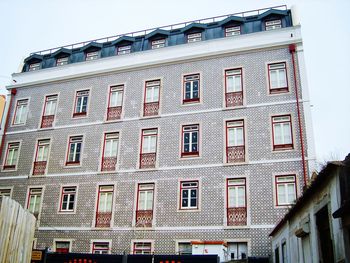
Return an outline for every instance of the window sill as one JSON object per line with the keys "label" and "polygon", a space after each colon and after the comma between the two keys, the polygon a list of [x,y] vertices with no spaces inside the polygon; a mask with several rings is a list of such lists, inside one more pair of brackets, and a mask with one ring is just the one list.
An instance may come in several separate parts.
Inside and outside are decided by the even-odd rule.
{"label": "window sill", "polygon": [[75,168],[83,166],[81,164],[81,162],[66,162],[64,166],[64,168]]}
{"label": "window sill", "polygon": [[295,146],[286,147],[280,146],[279,147],[275,147],[271,150],[274,152],[291,152],[297,150],[293,147]]}
{"label": "window sill", "polygon": [[190,213],[197,212],[201,212],[201,209],[197,208],[192,208],[194,209],[177,209],[177,212],[182,213]]}
{"label": "window sill", "polygon": [[158,115],[146,116],[142,116],[144,115],[140,116],[140,119],[150,119],[157,118],[161,118],[161,116],[159,113]]}
{"label": "window sill", "polygon": [[285,88],[278,88],[270,89],[269,91],[269,95],[273,95],[284,94],[289,93],[289,91],[288,87],[283,87]]}
{"label": "window sill", "polygon": [[245,165],[249,164],[249,162],[247,159],[245,162],[242,162],[230,163],[225,162],[224,161],[223,166],[232,166]]}
{"label": "window sill", "polygon": [[2,168],[2,172],[12,172],[17,171],[17,170],[16,166],[12,167],[7,167],[3,166]]}
{"label": "window sill", "polygon": [[73,113],[73,118],[82,118],[87,117],[87,112],[84,112],[80,113]]}
{"label": "window sill", "polygon": [[250,229],[250,225],[235,226],[229,226],[225,225],[223,228],[224,230],[227,229]]}
{"label": "window sill", "polygon": [[223,106],[222,110],[225,111],[239,109],[243,109],[247,108],[246,104],[243,104],[243,105],[228,107],[225,105]]}

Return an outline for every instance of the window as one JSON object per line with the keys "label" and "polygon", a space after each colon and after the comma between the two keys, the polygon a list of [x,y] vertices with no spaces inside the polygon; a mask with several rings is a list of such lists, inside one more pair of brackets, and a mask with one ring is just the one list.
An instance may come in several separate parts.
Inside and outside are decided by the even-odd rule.
{"label": "window", "polygon": [[60,206],[60,211],[63,212],[74,212],[75,207],[76,193],[76,186],[73,186],[69,187],[62,187],[61,197]]}
{"label": "window", "polygon": [[278,20],[274,20],[266,21],[265,24],[265,30],[267,31],[281,28],[282,27],[281,22],[281,21],[279,18]]}
{"label": "window", "polygon": [[40,64],[42,63],[33,63],[29,65],[29,71],[34,71],[40,69]]}
{"label": "window", "polygon": [[144,110],[143,115],[146,116],[157,116],[159,111],[159,102],[160,84],[160,80],[154,80],[152,81],[146,81],[145,86]]}
{"label": "window", "polygon": [[0,189],[0,196],[5,196],[10,198],[11,196],[11,191],[12,193],[11,189]]}
{"label": "window", "polygon": [[133,254],[151,254],[152,250],[152,246],[151,242],[134,242],[133,249]]}
{"label": "window", "polygon": [[279,253],[279,247],[276,247],[275,250],[275,254],[274,252],[275,256],[275,263],[279,263],[280,262]]}
{"label": "window", "polygon": [[58,58],[56,62],[56,66],[62,66],[68,64],[68,60],[69,58],[68,56],[66,57]]}
{"label": "window", "polygon": [[81,136],[73,136],[69,138],[68,152],[67,157],[66,165],[79,165],[81,160],[82,145],[83,137]]}
{"label": "window", "polygon": [[89,94],[89,90],[86,90],[82,91],[78,91],[76,94],[75,108],[74,112],[73,117],[82,116],[86,116],[87,112],[88,100]]}
{"label": "window", "polygon": [[117,156],[119,140],[119,134],[120,133],[117,132],[113,133],[106,133],[104,136],[103,154],[102,159],[101,171],[115,171],[117,162]]}
{"label": "window", "polygon": [[200,75],[198,74],[193,74],[195,75],[190,75],[184,76],[184,92],[183,103],[188,103],[199,102],[200,100]]}
{"label": "window", "polygon": [[245,242],[228,242],[228,253],[230,257],[231,260],[234,260],[247,259],[248,254],[247,243]]}
{"label": "window", "polygon": [[227,226],[238,226],[247,224],[247,220],[246,197],[246,180],[243,178],[236,179],[228,179],[227,182]]}
{"label": "window", "polygon": [[98,227],[110,227],[112,216],[113,196],[114,187],[113,185],[109,185],[107,186],[100,186],[99,188],[98,197],[96,218],[96,222],[95,226]]}
{"label": "window", "polygon": [[153,215],[153,211],[154,189],[154,184],[138,184],[137,206],[136,215],[136,222],[135,226],[138,227],[152,227]]}
{"label": "window", "polygon": [[287,74],[286,69],[286,63],[284,62],[282,63],[278,63],[270,64],[268,65],[269,75],[269,86],[270,94],[285,92],[288,92]]}
{"label": "window", "polygon": [[131,53],[131,45],[126,45],[128,46],[121,46],[117,48],[117,55],[120,55],[127,54]]}
{"label": "window", "polygon": [[157,142],[158,129],[144,129],[146,130],[142,130],[141,149],[140,160],[140,169],[151,168],[155,168],[156,162]]}
{"label": "window", "polygon": [[5,160],[3,167],[3,170],[15,170],[18,162],[19,150],[20,146],[20,142],[10,142],[12,143],[8,143]]}
{"label": "window", "polygon": [[276,150],[293,149],[292,127],[291,122],[291,116],[289,115],[284,115],[282,116],[276,116],[272,117],[273,135],[273,149]]}
{"label": "window", "polygon": [[86,61],[91,60],[96,60],[98,58],[99,54],[99,52],[97,51],[93,51],[95,52],[90,52],[86,53],[86,59],[85,59]]}
{"label": "window", "polygon": [[225,37],[233,36],[238,35],[242,34],[241,33],[241,27],[239,26],[229,26],[231,27],[226,27],[225,30]]}
{"label": "window", "polygon": [[111,86],[109,92],[109,97],[107,113],[107,121],[116,120],[120,119],[121,118],[122,108],[123,99],[124,85],[119,85],[115,86]]}
{"label": "window", "polygon": [[276,201],[277,206],[280,206],[289,205],[293,204],[296,198],[296,176],[294,175],[289,175],[285,176],[277,176],[275,177],[276,191],[276,195],[277,203]]}
{"label": "window", "polygon": [[27,208],[38,220],[38,218],[40,211],[41,202],[42,194],[42,188],[30,188],[29,190],[29,194],[27,206]]}
{"label": "window", "polygon": [[192,246],[190,242],[179,242],[178,245],[178,254],[181,255],[192,255]]}
{"label": "window", "polygon": [[160,39],[158,40],[153,40],[151,43],[151,47],[152,49],[156,49],[160,48],[165,47],[165,39]]}
{"label": "window", "polygon": [[199,125],[197,124],[195,125],[188,125],[182,126],[182,150],[181,155],[182,157],[191,156],[199,156]]}
{"label": "window", "polygon": [[226,141],[227,145],[226,150],[226,162],[229,163],[240,163],[245,161],[245,148],[244,127],[244,120],[236,120],[234,121],[227,121],[226,124],[226,137],[227,135]]}
{"label": "window", "polygon": [[43,140],[39,140],[37,144],[37,146],[34,164],[33,171],[33,175],[44,175],[46,170],[49,152],[50,143],[50,139],[47,139]]}
{"label": "window", "polygon": [[202,40],[202,33],[195,33],[191,34],[188,34],[187,37],[188,43],[193,42],[197,42]]}
{"label": "window", "polygon": [[55,244],[55,252],[58,253],[69,253],[70,251],[70,241],[56,241]]}
{"label": "window", "polygon": [[192,181],[190,182],[181,182],[180,185],[180,209],[198,209],[198,197],[199,193],[198,188],[198,181]]}
{"label": "window", "polygon": [[243,105],[243,86],[242,73],[242,69],[231,69],[225,71],[225,95],[226,107],[230,107],[239,106]]}
{"label": "window", "polygon": [[16,109],[13,122],[14,125],[18,125],[25,124],[27,116],[28,106],[28,99],[23,99],[25,100],[18,100],[17,102]]}
{"label": "window", "polygon": [[286,242],[283,242],[282,245],[282,263],[288,263],[287,256],[287,249]]}
{"label": "window", "polygon": [[42,118],[41,127],[42,128],[49,128],[53,126],[53,122],[54,122],[57,105],[58,95],[49,95],[51,96],[46,96],[45,101],[44,109]]}
{"label": "window", "polygon": [[92,253],[95,254],[110,254],[110,251],[109,242],[93,242],[92,249]]}

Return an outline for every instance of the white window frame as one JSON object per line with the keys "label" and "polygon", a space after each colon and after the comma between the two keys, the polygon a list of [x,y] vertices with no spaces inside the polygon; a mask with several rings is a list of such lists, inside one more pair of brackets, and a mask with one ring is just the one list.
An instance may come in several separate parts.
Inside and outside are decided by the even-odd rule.
{"label": "white window frame", "polygon": [[151,49],[156,49],[165,47],[166,39],[164,38],[160,39],[151,41]]}
{"label": "white window frame", "polygon": [[[76,210],[77,199],[78,191],[78,187],[75,185],[67,185],[61,187],[60,197],[59,212],[62,213],[74,213]],[[72,195],[73,193],[74,195],[73,209],[69,209],[69,203],[71,202],[70,198]],[[63,200],[65,195],[68,195],[67,201],[67,205],[66,209],[63,209]],[[71,192],[67,192],[67,189],[73,189],[73,188],[75,189]],[[65,191],[66,189],[66,193]]]}
{"label": "white window frame", "polygon": [[277,29],[282,28],[282,20],[280,19],[275,19],[273,20],[265,21],[265,30],[268,31]]}
{"label": "white window frame", "polygon": [[126,45],[120,46],[117,47],[117,55],[131,54],[129,53],[131,53],[131,43],[130,45]]}
{"label": "white window frame", "polygon": [[0,196],[5,196],[11,198],[12,198],[13,188],[14,187],[0,187]]}
{"label": "white window frame", "polygon": [[[143,254],[150,255],[154,253],[154,240],[131,240],[131,250],[132,254]],[[149,243],[150,245],[150,253],[135,253],[135,246],[137,243],[142,244]]]}
{"label": "white window frame", "polygon": [[[158,133],[158,128],[153,128],[155,129],[143,129],[142,131],[141,154],[150,153],[157,153],[157,149]],[[147,141],[147,146],[146,144]]]}
{"label": "white window frame", "polygon": [[[83,146],[83,142],[84,138],[83,135],[75,135],[73,136],[69,136],[68,142],[68,146],[65,165],[68,166],[77,166],[81,165],[82,161]],[[71,144],[75,144],[73,155],[73,159],[72,160],[70,159],[71,151]],[[77,162],[77,151],[78,143],[82,144],[80,146],[79,160]]]}
{"label": "white window frame", "polygon": [[[182,104],[200,103],[201,99],[201,84],[200,73],[195,73],[193,74],[184,75],[183,78],[183,93]],[[198,83],[198,97],[194,97],[194,82],[197,81]],[[190,83],[190,98],[186,98],[186,84],[189,83]]]}
{"label": "white window frame", "polygon": [[[20,99],[16,101],[15,115],[14,113],[12,124],[14,126],[25,125],[26,123],[28,113],[29,109],[29,99]],[[19,117],[19,118],[17,117],[18,115]]]}
{"label": "white window frame", "polygon": [[[161,81],[159,80],[154,80],[150,81],[146,81],[145,84],[145,96],[144,101],[145,105],[147,103],[159,102],[160,98],[160,93]],[[147,95],[148,93],[148,91],[150,91],[150,92],[151,95],[149,99]]]}
{"label": "white window frame", "polygon": [[[88,89],[86,90],[82,90],[76,91],[75,98],[74,106],[73,117],[86,116],[88,112],[89,104],[90,90]],[[85,107],[85,108],[87,110],[83,111],[84,105],[84,98],[87,98],[87,101]],[[79,102],[79,98],[81,98],[80,103]]]}
{"label": "white window frame", "polygon": [[41,63],[42,62],[37,62],[35,63],[31,63],[29,66],[29,70],[27,71],[35,71],[40,69]]}
{"label": "white window frame", "polygon": [[[111,245],[112,241],[110,240],[91,240],[91,253],[94,254],[111,254]],[[95,248],[93,247],[97,244],[107,244],[107,249],[97,249],[98,252],[99,251],[107,251],[107,253],[94,253],[94,251],[97,251],[93,249]]]}
{"label": "white window frame", "polygon": [[[275,180],[274,182],[275,186],[275,194],[276,206],[279,207],[292,206],[297,198],[297,184],[296,175],[294,174],[285,174],[283,175],[276,175],[274,176]],[[294,200],[289,200],[289,193],[288,189],[289,185],[293,185]],[[279,187],[280,186],[284,187],[283,188],[283,193],[285,200],[285,202],[281,202],[279,199],[280,194]]]}
{"label": "white window frame", "polygon": [[90,52],[87,52],[85,56],[85,61],[88,61],[95,60],[99,58],[99,51],[94,51]]}
{"label": "white window frame", "polygon": [[241,34],[241,26],[239,25],[237,26],[231,26],[225,27],[225,37],[227,37],[239,35]]}
{"label": "white window frame", "polygon": [[68,64],[69,56],[64,56],[66,57],[57,58],[56,62],[56,66],[61,66],[66,65]]}
{"label": "white window frame", "polygon": [[54,251],[56,252],[56,242],[65,242],[69,243],[69,251],[67,252],[71,253],[72,251],[72,244],[74,240],[75,239],[70,239],[58,238],[54,238],[53,241],[53,246],[52,246]]}
{"label": "white window frame", "polygon": [[[289,88],[287,70],[287,63],[285,62],[279,62],[275,63],[270,63],[268,64],[268,68],[269,94],[271,94],[284,93],[289,92]],[[277,82],[277,86],[272,86],[272,77],[270,77],[274,74],[276,74]],[[282,78],[284,78],[284,84]]]}
{"label": "white window frame", "polygon": [[[273,135],[272,137],[273,151],[290,150],[293,150],[294,148],[293,128],[292,127],[292,118],[290,114],[285,114],[287,115],[283,115],[271,116],[272,127],[272,131]],[[277,125],[281,126],[280,131],[281,129],[281,136],[280,134],[281,140],[280,138],[281,142],[276,142],[276,129]],[[290,143],[289,141],[285,141],[285,127],[288,123],[289,128],[288,131],[290,133],[288,137],[290,137]]]}
{"label": "white window frame", "polygon": [[187,34],[187,43],[198,42],[202,41],[202,32],[196,32],[198,33],[193,33]]}
{"label": "white window frame", "polygon": [[[181,128],[181,158],[192,157],[199,157],[200,155],[200,125],[198,124],[191,124],[189,125],[182,125]],[[192,149],[193,142],[192,141],[192,133],[195,133],[193,132],[197,132],[197,152],[193,152]],[[190,134],[189,139],[189,151],[187,152],[185,152],[185,133],[189,133]]]}
{"label": "white window frame", "polygon": [[[21,141],[9,141],[7,144],[6,150],[6,154],[3,163],[2,171],[4,172],[9,171],[16,171],[18,167],[18,163],[20,155],[21,145]],[[17,149],[17,158],[13,164],[13,153],[12,156],[11,163],[9,164],[7,164],[10,147],[12,147],[15,149]],[[12,168],[5,168],[5,166],[15,166]]]}
{"label": "white window frame", "polygon": [[[179,202],[180,202],[179,206],[180,210],[198,210],[199,208],[200,189],[200,185],[198,180],[195,180],[191,181],[180,181],[180,198]],[[192,190],[196,190],[196,204],[195,206],[191,206],[191,192]],[[187,191],[188,195],[187,198],[188,202],[188,206],[187,207],[183,206],[182,202],[183,200],[183,191]],[[189,184],[191,185],[186,185]]]}

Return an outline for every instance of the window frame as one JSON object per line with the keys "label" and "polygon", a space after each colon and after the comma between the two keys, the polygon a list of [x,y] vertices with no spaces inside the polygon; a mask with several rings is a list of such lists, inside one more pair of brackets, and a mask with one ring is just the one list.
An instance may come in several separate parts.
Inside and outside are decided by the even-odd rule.
{"label": "window frame", "polygon": [[[107,108],[106,117],[105,121],[110,122],[115,121],[119,121],[122,117],[123,109],[125,88],[125,84],[117,84],[113,85],[109,85],[108,89],[107,104]],[[112,94],[113,92],[117,92],[115,93],[121,92],[121,105],[111,106],[111,102]],[[110,109],[116,108],[119,107],[121,108],[120,113],[120,117],[115,119],[109,119],[109,115],[108,114]],[[111,90],[114,89],[116,90]]]}
{"label": "window frame", "polygon": [[[117,140],[117,145],[116,154],[115,159],[116,157],[116,162],[114,171],[117,170],[118,163],[119,159],[118,157],[119,153],[120,141],[120,132],[118,131],[112,131],[110,132],[105,132],[103,133],[102,150],[101,156],[100,169],[98,169],[102,172],[104,172],[103,170],[103,166],[104,158],[109,157],[114,157],[112,156],[105,156],[105,152],[107,140],[107,136],[114,136],[114,138],[108,138]],[[106,172],[112,172],[108,170],[107,170]]]}
{"label": "window frame", "polygon": [[[225,120],[225,164],[239,164],[247,162],[247,149],[246,128],[246,120],[244,119],[231,119],[229,120]],[[239,161],[235,162],[229,162],[228,155],[228,147],[244,147],[244,160],[243,162]],[[242,133],[243,137],[243,144],[239,145],[234,145],[230,146],[229,143],[229,131],[230,129],[234,129],[237,128],[241,128],[243,129]],[[228,125],[232,124],[232,126]]]}
{"label": "window frame", "polygon": [[[243,107],[245,104],[245,94],[244,81],[243,77],[244,77],[243,71],[243,67],[237,67],[233,68],[225,68],[224,71],[224,107],[228,109],[240,107]],[[240,91],[228,91],[228,78],[231,76],[240,76],[241,81],[240,82]],[[228,105],[227,100],[227,96],[230,94],[237,94],[241,96],[242,103],[239,105]],[[239,73],[232,73],[232,74],[229,72],[234,72],[236,71]]]}
{"label": "window frame", "polygon": [[[288,174],[283,174],[275,175],[274,178],[275,199],[275,206],[277,207],[281,207],[283,208],[292,206],[297,199],[298,198],[297,185],[297,175],[292,173]],[[278,186],[280,185],[284,185],[284,195],[287,195],[288,197],[288,190],[286,194],[286,185],[293,183],[294,185],[294,192],[295,198],[293,201],[287,200],[289,202],[285,203],[280,203],[278,197],[279,193]],[[289,177],[293,177],[293,180],[288,181],[278,182],[278,179],[281,178],[287,178]]]}
{"label": "window frame", "polygon": [[[83,147],[84,141],[84,135],[69,135],[68,138],[68,143],[66,156],[65,167],[68,167],[81,166],[82,162]],[[69,161],[70,150],[70,146],[72,142],[70,141],[73,139],[78,139],[81,138],[81,142],[80,140],[81,145],[80,148],[81,148],[79,157],[79,161]]]}
{"label": "window frame", "polygon": [[40,189],[40,203],[37,205],[39,206],[38,210],[37,225],[40,223],[38,223],[41,215],[41,210],[43,201],[44,191],[44,186],[28,186],[27,195],[26,204],[26,208],[30,213],[34,214],[35,211],[31,212],[30,209],[30,199],[32,195],[32,194],[31,190],[35,191]]}
{"label": "window frame", "polygon": [[[285,61],[281,61],[279,62],[267,63],[267,67],[268,83],[269,94],[271,95],[283,93],[288,93],[289,91],[289,84],[287,66],[287,62]],[[284,69],[284,73],[286,82],[286,86],[284,87],[272,87],[271,78],[271,73],[272,71],[281,70],[279,69]],[[277,66],[279,65],[283,65],[283,67],[272,69],[271,70],[271,66]]]}
{"label": "window frame", "polygon": [[53,243],[53,247],[55,252],[58,253],[57,250],[57,242],[65,243],[69,243],[69,245],[68,252],[65,252],[61,254],[67,253],[71,253],[72,251],[72,247],[73,239],[70,239],[54,238]]}
{"label": "window frame", "polygon": [[[226,226],[230,228],[240,228],[251,225],[250,224],[249,203],[249,191],[248,186],[249,188],[249,181],[247,177],[243,176],[239,176],[237,177],[226,177],[225,180],[225,216]],[[229,197],[229,190],[230,186],[238,187],[240,186],[244,186],[244,205],[246,206],[230,206]],[[245,224],[229,225],[229,220],[228,222],[229,216],[229,208],[245,208],[245,213],[246,215],[245,220]],[[242,180],[245,182],[243,183],[238,183],[230,184],[230,180],[237,181]]]}
{"label": "window frame", "polygon": [[116,49],[116,55],[124,55],[132,53],[131,51],[132,47],[132,44],[128,44],[130,45],[125,45],[117,46]]}
{"label": "window frame", "polygon": [[[111,254],[111,240],[91,240],[91,253],[94,254]],[[108,248],[106,249],[95,249],[95,245],[97,244],[102,245],[100,244],[107,245]],[[96,251],[107,251],[107,253],[93,253]]]}
{"label": "window frame", "polygon": [[[28,98],[23,98],[16,100],[16,105],[15,110],[12,121],[12,126],[21,126],[26,125],[29,109],[29,105],[30,99]],[[16,119],[18,111],[19,103],[24,103],[21,105],[26,105],[26,109],[24,113],[23,114],[21,110],[21,119],[23,116],[23,122],[20,122],[16,123]]]}
{"label": "window frame", "polygon": [[[10,187],[2,186],[0,188],[0,196],[5,196],[11,198],[12,198],[13,190],[13,186]],[[5,194],[8,192],[9,192],[9,194]]]}
{"label": "window frame", "polygon": [[[277,152],[287,150],[294,150],[295,146],[294,145],[294,135],[293,131],[292,118],[291,114],[284,114],[282,115],[277,115],[271,116],[272,137],[272,148],[273,152]],[[290,131],[291,143],[285,144],[287,143],[281,144],[276,144],[275,141],[275,128],[274,124],[278,123],[289,123],[290,127]],[[283,117],[288,117],[289,119],[289,121],[274,121],[274,118],[280,118]]]}
{"label": "window frame", "polygon": [[[230,37],[240,35],[242,34],[242,26],[240,25],[232,25],[230,26],[226,26],[224,29],[225,38],[226,37]],[[234,30],[230,31],[227,29],[232,29],[230,28],[234,29],[238,28],[240,30]],[[229,34],[232,33],[233,31],[234,33],[234,34],[233,34]],[[240,32],[237,34],[235,34],[236,33],[236,32]]]}
{"label": "window frame", "polygon": [[[152,117],[159,116],[160,114],[160,101],[162,84],[162,80],[161,78],[158,78],[150,80],[145,80],[144,84],[143,97],[143,106],[142,117]],[[157,114],[153,115],[146,115],[145,113],[146,105],[152,104],[154,103],[158,103],[158,110]],[[148,88],[152,89],[153,88],[151,101],[147,102],[147,92]],[[156,94],[154,91],[154,87],[158,87],[158,100],[154,100],[155,94]]]}
{"label": "window frame", "polygon": [[[115,189],[116,189],[115,185],[110,183],[111,182],[105,182],[107,183],[102,183],[98,185],[97,184],[96,195],[96,201],[94,219],[94,227],[96,228],[100,228],[107,229],[112,227],[113,226],[114,218],[114,209],[115,201],[114,203],[115,193]],[[111,204],[110,211],[99,211],[100,207],[100,203],[101,193],[111,193]],[[110,223],[109,227],[107,227],[97,226],[98,221],[98,213],[111,213]],[[102,188],[106,188],[107,189],[102,189]],[[107,208],[106,206],[105,209]]]}
{"label": "window frame", "polygon": [[[39,129],[43,129],[52,128],[55,126],[55,119],[57,111],[58,106],[59,94],[57,93],[55,94],[53,94],[45,95],[44,99],[43,112],[42,110],[41,120],[40,124]],[[50,114],[46,115],[46,109],[49,101],[53,101],[56,100],[56,105],[53,114]],[[54,116],[54,121],[53,119],[52,126],[50,127],[42,127],[43,119],[44,117],[48,117],[46,116]]]}
{"label": "window frame", "polygon": [[[186,74],[182,76],[182,105],[188,105],[197,103],[201,103],[201,74],[199,73],[192,73],[190,74]],[[188,82],[192,83],[191,86],[192,93],[191,91],[190,93],[190,97],[192,96],[193,98],[193,83],[194,81],[198,81],[198,96],[199,97],[195,98],[186,99],[186,83]],[[192,80],[186,80],[186,78],[196,78]]]}
{"label": "window frame", "polygon": [[[180,150],[181,148],[180,157],[183,158],[200,157],[200,152],[201,148],[200,146],[201,142],[200,131],[200,124],[198,123],[196,124],[187,124],[181,125],[181,145]],[[191,152],[193,151],[186,153],[184,150],[184,137],[185,133],[184,129],[186,128],[195,127],[193,126],[197,126],[197,129],[193,131],[197,131],[197,152]],[[191,145],[192,148],[192,142],[190,145]],[[192,132],[191,130],[190,132]]]}
{"label": "window frame", "polygon": [[157,49],[162,48],[166,46],[166,38],[159,38],[161,39],[157,39],[151,40],[151,49],[154,50],[152,49]]}
{"label": "window frame", "polygon": [[[270,19],[265,21],[264,23],[265,31],[269,31],[278,29],[282,28],[282,19],[280,18],[278,19]],[[270,25],[268,25],[268,23],[273,23]],[[278,22],[280,23],[275,23]]]}
{"label": "window frame", "polygon": [[63,66],[69,64],[69,57],[71,56],[62,56],[64,57],[57,58],[56,61],[56,66]]}
{"label": "window frame", "polygon": [[[155,183],[153,182],[145,182],[143,183],[137,183],[137,187],[136,204],[136,211],[143,211],[152,210],[154,216],[155,198]],[[152,190],[152,209],[139,209],[139,205],[140,193],[144,191],[149,191]],[[145,188],[144,189],[140,189],[141,186],[145,186]]]}
{"label": "window frame", "polygon": [[30,64],[29,65],[28,70],[29,72],[33,71],[37,71],[37,70],[41,69],[41,62],[35,62]]}
{"label": "window frame", "polygon": [[[6,153],[5,157],[3,161],[2,170],[2,172],[13,171],[17,171],[19,158],[20,156],[21,146],[22,142],[20,141],[8,141],[7,144],[6,149]],[[15,147],[17,147],[17,152],[18,150],[17,157],[15,164],[7,165],[6,165],[8,157],[9,151],[10,150],[9,148],[11,144],[16,144]]]}
{"label": "window frame", "polygon": [[[38,174],[34,175],[35,165],[36,162],[46,162],[46,166],[44,174],[41,175],[43,175],[47,174],[47,171],[50,157],[51,145],[52,139],[50,138],[38,138],[36,142],[34,155],[31,174],[33,176],[41,176]],[[46,160],[40,160],[38,159],[39,149],[40,146],[44,146],[48,147],[47,152]]]}
{"label": "window frame", "polygon": [[201,42],[203,39],[203,35],[202,33],[204,32],[200,31],[202,32],[195,32],[186,34],[187,43]]}
{"label": "window frame", "polygon": [[[179,206],[178,210],[183,211],[199,211],[200,209],[200,184],[199,180],[181,180],[179,183]],[[196,206],[194,207],[190,206],[186,207],[183,207],[182,204],[183,197],[182,190],[184,190],[185,189],[191,190],[195,189],[196,191]],[[182,185],[187,183],[195,183],[196,185],[197,186],[193,186],[185,187]],[[191,196],[189,194],[188,199],[191,200]],[[191,202],[187,203],[190,204]]]}
{"label": "window frame", "polygon": [[[90,100],[90,96],[91,92],[90,89],[86,89],[84,90],[78,90],[75,92],[75,96],[73,110],[73,114],[72,118],[78,118],[87,117],[88,115],[89,106]],[[77,112],[76,110],[77,110],[78,97],[83,97],[81,98],[87,97],[86,110],[86,111],[81,111]],[[77,93],[85,93],[83,92],[88,92],[88,94],[86,95],[80,95]],[[82,100],[82,105],[78,107],[81,108],[83,109],[83,98]]]}
{"label": "window frame", "polygon": [[[76,185],[65,185],[60,187],[60,199],[58,212],[61,213],[70,213],[74,214],[76,211],[77,200],[78,194],[78,186]],[[64,193],[65,188],[75,188],[74,193],[73,191],[75,198],[74,196],[73,209],[69,209],[69,204],[71,202],[69,198],[67,200],[67,207],[68,209],[63,209],[63,201],[65,194],[67,194],[71,197],[71,193]]]}
{"label": "window frame", "polygon": [[85,61],[89,61],[96,60],[98,59],[100,55],[100,51],[98,50],[94,50],[96,51],[85,52]]}
{"label": "window frame", "polygon": [[131,243],[131,250],[132,254],[136,255],[138,254],[139,256],[139,253],[135,253],[135,250],[136,244],[150,244],[150,248],[149,253],[145,254],[146,253],[140,253],[143,255],[152,255],[154,252],[154,240],[132,240]]}

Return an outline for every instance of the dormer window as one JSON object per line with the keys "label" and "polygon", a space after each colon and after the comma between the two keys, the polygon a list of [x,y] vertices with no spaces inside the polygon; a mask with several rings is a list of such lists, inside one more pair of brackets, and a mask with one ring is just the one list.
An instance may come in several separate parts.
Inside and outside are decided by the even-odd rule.
{"label": "dormer window", "polygon": [[279,18],[278,20],[274,20],[266,21],[265,24],[265,30],[267,31],[281,28],[282,26],[281,21]]}
{"label": "dormer window", "polygon": [[231,27],[226,27],[225,30],[225,37],[233,36],[238,35],[242,34],[241,33],[241,27],[239,26],[229,26]]}
{"label": "dormer window", "polygon": [[165,39],[158,39],[160,40],[155,40],[151,42],[151,47],[152,49],[156,49],[161,48],[165,46]]}
{"label": "dormer window", "polygon": [[90,60],[94,60],[98,58],[98,51],[93,51],[95,52],[90,52],[86,53],[86,61]]}
{"label": "dormer window", "polygon": [[191,33],[193,34],[188,34],[187,37],[188,43],[201,41],[202,39],[202,33]]}
{"label": "dormer window", "polygon": [[33,63],[29,65],[29,71],[34,71],[40,69],[40,63]]}
{"label": "dormer window", "polygon": [[120,55],[127,54],[131,53],[131,45],[126,45],[128,46],[121,46],[117,48],[117,55]]}
{"label": "dormer window", "polygon": [[58,66],[62,66],[68,64],[68,56],[66,57],[58,58],[56,62],[57,67]]}

